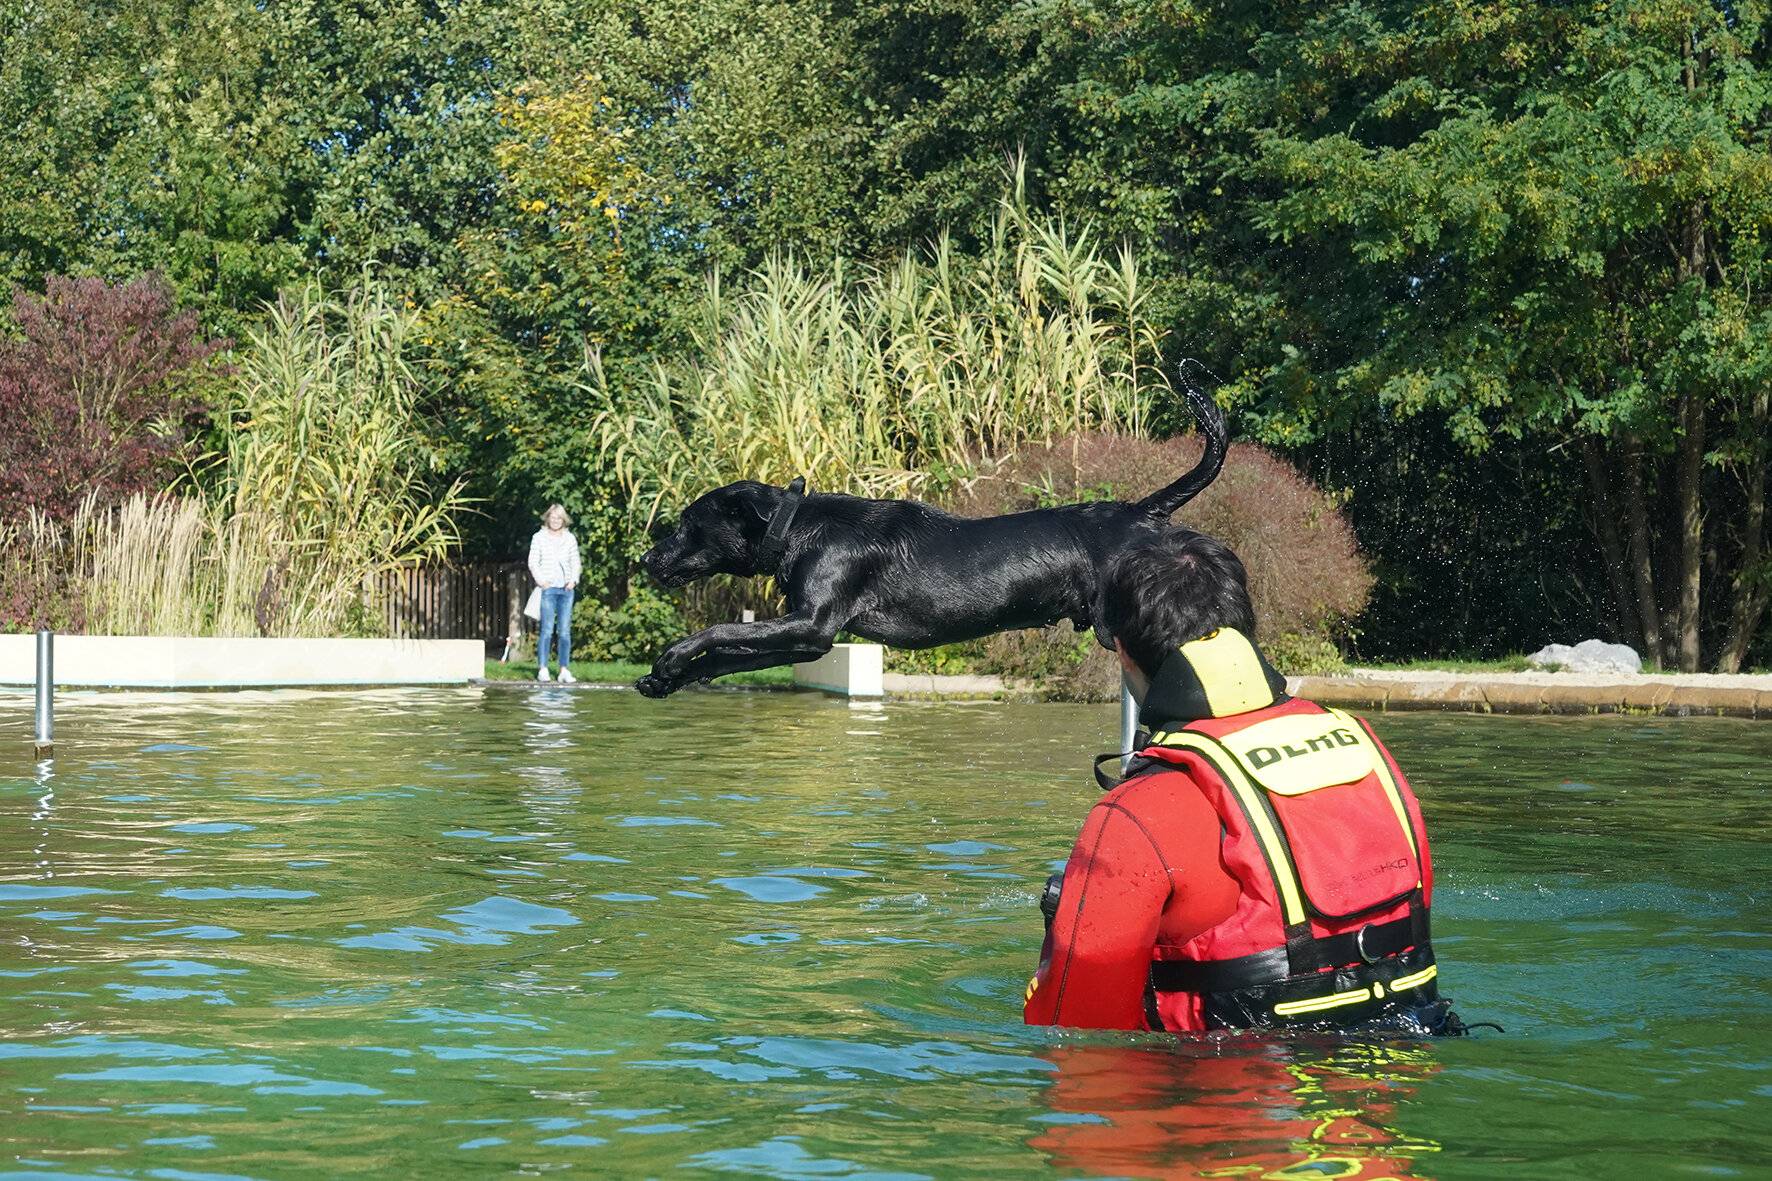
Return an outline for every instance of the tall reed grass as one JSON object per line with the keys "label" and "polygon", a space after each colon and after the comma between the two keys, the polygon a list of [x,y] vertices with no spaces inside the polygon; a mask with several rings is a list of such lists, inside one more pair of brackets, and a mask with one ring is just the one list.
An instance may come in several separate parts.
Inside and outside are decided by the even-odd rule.
{"label": "tall reed grass", "polygon": [[661,363],[635,389],[613,389],[595,355],[587,357],[586,391],[596,404],[593,434],[600,453],[629,491],[635,516],[646,522],[719,484],[746,477],[779,482],[804,473],[815,487],[872,496],[916,494],[934,477],[964,475],[982,455],[1004,453],[1025,442],[1101,429],[1141,435],[1150,406],[1170,391],[1158,364],[1162,330],[1150,319],[1151,293],[1129,248],[1107,253],[1089,232],[1030,214],[1017,185],[1001,200],[992,235],[977,258],[964,257],[946,235],[881,267],[837,260],[818,267],[793,257],[773,257],[732,294],[717,274],[707,283],[691,362]]}
{"label": "tall reed grass", "polygon": [[441,557],[458,543],[453,518],[466,504],[459,481],[438,492],[432,485],[425,443],[418,427],[418,381],[405,356],[417,316],[397,305],[381,285],[368,282],[334,297],[313,283],[282,297],[250,335],[233,384],[225,449],[216,457],[221,477],[210,497],[218,512],[216,532],[237,560],[224,566],[220,610],[235,615],[250,601],[256,626],[265,631],[267,614],[284,634],[325,634],[338,628],[375,574],[390,568]]}
{"label": "tall reed grass", "polygon": [[416,420],[418,385],[404,355],[415,319],[372,282],[335,297],[313,284],[284,295],[250,333],[227,388],[222,448],[195,465],[187,483],[175,492],[102,507],[89,498],[70,521],[57,524],[35,515],[11,527],[6,538],[24,572],[53,568],[88,631],[99,634],[318,636],[372,632],[376,614],[366,598],[375,575],[388,568],[442,556],[456,543],[454,516],[465,506],[459,484],[433,489]]}

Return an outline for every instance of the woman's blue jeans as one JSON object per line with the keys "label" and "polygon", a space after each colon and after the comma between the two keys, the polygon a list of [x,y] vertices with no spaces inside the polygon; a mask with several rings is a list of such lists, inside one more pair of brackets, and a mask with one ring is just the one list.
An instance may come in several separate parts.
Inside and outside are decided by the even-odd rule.
{"label": "woman's blue jeans", "polygon": [[562,669],[568,665],[570,646],[570,627],[574,593],[570,587],[543,588],[541,599],[537,654],[539,667],[546,667],[549,661],[550,641],[557,639],[558,664]]}

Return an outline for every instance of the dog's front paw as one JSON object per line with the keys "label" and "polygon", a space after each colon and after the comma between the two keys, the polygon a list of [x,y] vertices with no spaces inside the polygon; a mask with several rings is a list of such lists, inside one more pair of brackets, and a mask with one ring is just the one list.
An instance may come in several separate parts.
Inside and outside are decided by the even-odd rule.
{"label": "dog's front paw", "polygon": [[692,657],[673,648],[664,652],[654,661],[651,676],[681,681],[692,660]]}
{"label": "dog's front paw", "polygon": [[649,698],[658,699],[666,697],[674,691],[676,686],[668,680],[652,673],[643,676],[636,681],[634,686],[641,695]]}

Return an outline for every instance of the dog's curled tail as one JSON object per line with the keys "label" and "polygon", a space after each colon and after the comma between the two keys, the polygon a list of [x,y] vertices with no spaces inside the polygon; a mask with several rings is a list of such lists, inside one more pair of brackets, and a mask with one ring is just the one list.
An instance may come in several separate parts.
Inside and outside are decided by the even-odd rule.
{"label": "dog's curled tail", "polygon": [[1202,364],[1192,358],[1181,361],[1177,378],[1183,394],[1193,411],[1198,427],[1205,440],[1205,448],[1197,465],[1178,480],[1138,502],[1136,507],[1154,516],[1167,518],[1209,485],[1220,472],[1228,450],[1228,432],[1224,416],[1211,395],[1201,383],[1202,377],[1216,386],[1216,380]]}

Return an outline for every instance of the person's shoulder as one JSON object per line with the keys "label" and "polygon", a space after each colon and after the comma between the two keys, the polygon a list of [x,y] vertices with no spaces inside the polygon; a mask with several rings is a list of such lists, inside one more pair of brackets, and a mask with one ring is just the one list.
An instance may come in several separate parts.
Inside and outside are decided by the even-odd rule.
{"label": "person's shoulder", "polygon": [[1177,791],[1191,788],[1194,782],[1183,767],[1155,759],[1144,760],[1142,766],[1135,767],[1132,773],[1118,785],[1104,794],[1100,804],[1131,806]]}
{"label": "person's shoulder", "polygon": [[1154,760],[1154,765],[1141,773],[1137,773],[1107,794],[1102,803],[1130,817],[1155,840],[1169,841],[1175,838],[1161,834],[1184,833],[1199,825],[1210,829],[1215,807],[1201,786],[1183,767]]}

